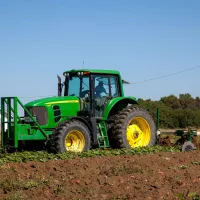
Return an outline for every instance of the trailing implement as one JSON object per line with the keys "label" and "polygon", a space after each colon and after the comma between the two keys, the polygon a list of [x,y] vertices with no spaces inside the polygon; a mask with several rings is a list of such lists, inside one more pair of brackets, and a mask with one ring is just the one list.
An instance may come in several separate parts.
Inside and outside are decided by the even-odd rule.
{"label": "trailing implement", "polygon": [[[82,69],[78,70],[70,70],[63,73],[65,79],[62,84],[61,79],[58,75],[58,96],[40,99],[30,102],[25,105],[16,97],[1,97],[1,123],[2,137],[1,144],[4,149],[17,149],[26,146],[31,146],[36,148],[40,143],[44,145],[51,151],[56,153],[69,151],[76,152],[80,152],[88,150],[92,148],[104,148],[108,147],[117,148],[133,148],[143,146],[153,146],[156,142],[156,126],[150,114],[145,110],[138,107],[136,97],[124,97],[123,84],[129,82],[122,80],[119,72],[115,70],[101,70]],[[23,117],[19,117],[19,106],[25,111]],[[7,120],[4,119],[6,114]]]}

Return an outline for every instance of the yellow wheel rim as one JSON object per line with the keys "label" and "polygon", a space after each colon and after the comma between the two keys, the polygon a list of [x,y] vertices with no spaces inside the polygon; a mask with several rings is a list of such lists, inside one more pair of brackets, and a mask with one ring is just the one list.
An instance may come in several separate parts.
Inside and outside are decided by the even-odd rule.
{"label": "yellow wheel rim", "polygon": [[140,117],[136,117],[132,119],[131,119],[128,124],[126,136],[129,144],[132,148],[142,146],[147,146],[149,144],[151,136],[151,132],[150,127],[148,123],[144,118]]}
{"label": "yellow wheel rim", "polygon": [[85,139],[83,135],[80,131],[76,130],[71,130],[73,131],[70,131],[67,135],[65,139],[65,146],[67,151],[79,152],[83,151],[85,144]]}

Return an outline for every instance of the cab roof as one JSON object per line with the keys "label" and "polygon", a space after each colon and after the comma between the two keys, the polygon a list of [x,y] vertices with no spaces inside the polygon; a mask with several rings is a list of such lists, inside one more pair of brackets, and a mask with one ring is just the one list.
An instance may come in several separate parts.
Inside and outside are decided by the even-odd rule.
{"label": "cab roof", "polygon": [[96,74],[107,74],[120,75],[120,72],[116,70],[112,70],[102,69],[72,69],[74,70],[69,70],[64,72],[63,75],[65,73],[76,72],[74,73],[79,72],[88,72]]}

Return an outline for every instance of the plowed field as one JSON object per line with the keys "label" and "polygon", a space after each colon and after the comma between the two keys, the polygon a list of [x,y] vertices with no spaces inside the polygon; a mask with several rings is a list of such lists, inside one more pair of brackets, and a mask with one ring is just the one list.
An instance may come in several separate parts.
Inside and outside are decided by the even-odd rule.
{"label": "plowed field", "polygon": [[196,150],[191,152],[161,152],[153,154],[139,155],[127,155],[105,156],[100,156],[89,158],[80,158],[61,160],[50,160],[46,162],[40,162],[30,161],[23,163],[8,163],[0,165],[0,199],[7,199],[18,200],[22,199],[41,200],[46,199],[50,200],[67,199],[80,200],[91,199],[95,200],[104,199],[136,199],[141,200],[145,199],[149,200],[162,199],[200,199],[200,151]]}

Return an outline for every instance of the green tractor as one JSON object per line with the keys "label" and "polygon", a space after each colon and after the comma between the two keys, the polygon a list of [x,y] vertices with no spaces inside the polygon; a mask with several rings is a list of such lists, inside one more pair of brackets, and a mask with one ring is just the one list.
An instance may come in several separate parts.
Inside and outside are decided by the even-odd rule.
{"label": "green tractor", "polygon": [[[137,98],[124,96],[123,84],[128,82],[124,81],[118,71],[114,70],[101,70],[82,69],[78,70],[70,70],[63,73],[65,79],[62,84],[61,79],[58,75],[58,96],[40,99],[30,102],[25,105],[16,97],[1,97],[1,144],[4,149],[18,149],[25,144],[29,145],[38,142],[42,142],[51,151],[56,153],[69,151],[76,152],[80,152],[88,150],[92,148],[132,148],[144,146],[153,146],[156,142],[156,126],[149,112],[137,106]],[[23,117],[19,117],[19,110],[20,106],[24,111]]]}

